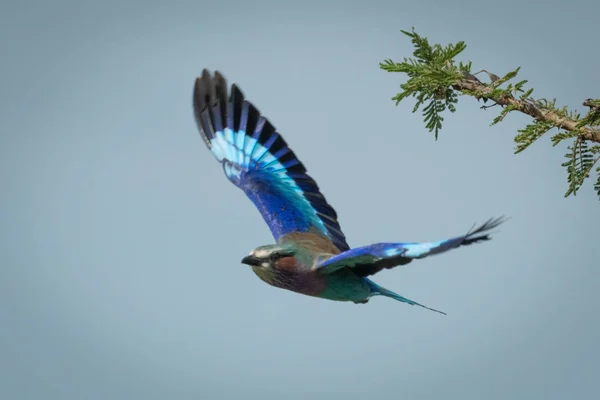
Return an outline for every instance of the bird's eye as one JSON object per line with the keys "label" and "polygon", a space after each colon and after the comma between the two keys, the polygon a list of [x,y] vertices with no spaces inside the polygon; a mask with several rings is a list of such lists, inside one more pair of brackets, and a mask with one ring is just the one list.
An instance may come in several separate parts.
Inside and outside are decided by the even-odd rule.
{"label": "bird's eye", "polygon": [[278,253],[272,253],[270,256],[270,261],[274,262],[278,260],[282,257],[282,255]]}

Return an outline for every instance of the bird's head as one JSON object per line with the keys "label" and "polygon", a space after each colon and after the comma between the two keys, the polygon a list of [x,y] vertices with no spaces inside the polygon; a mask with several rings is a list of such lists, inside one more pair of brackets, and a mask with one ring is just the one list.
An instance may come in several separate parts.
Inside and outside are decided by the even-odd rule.
{"label": "bird's head", "polygon": [[289,244],[276,244],[272,245],[267,245],[258,247],[251,251],[248,256],[244,257],[241,262],[250,266],[252,266],[255,271],[258,269],[273,269],[279,266],[281,266],[287,263],[294,263],[294,257],[296,253],[296,249]]}

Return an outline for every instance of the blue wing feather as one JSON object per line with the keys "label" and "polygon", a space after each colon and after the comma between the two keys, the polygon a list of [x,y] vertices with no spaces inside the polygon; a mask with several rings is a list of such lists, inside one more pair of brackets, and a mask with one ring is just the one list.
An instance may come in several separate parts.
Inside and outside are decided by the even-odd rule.
{"label": "blue wing feather", "polygon": [[243,94],[236,85],[232,85],[228,101],[226,80],[217,71],[213,78],[208,71],[204,69],[202,76],[197,78],[194,90],[194,109],[197,123],[202,137],[213,154],[222,165],[225,173],[229,180],[244,191],[260,212],[276,240],[289,233],[296,232],[316,232],[331,240],[340,251],[348,251],[349,247],[339,225],[336,212],[327,202],[315,181],[306,173],[306,169],[281,136],[266,118],[262,117],[256,108],[244,99]]}
{"label": "blue wing feather", "polygon": [[475,229],[470,230],[467,234],[453,238],[438,241],[418,243],[414,242],[406,243],[379,243],[352,249],[326,259],[319,263],[316,267],[325,275],[346,267],[352,268],[354,272],[361,276],[373,275],[385,268],[392,268],[399,265],[405,265],[413,260],[445,252],[452,249],[474,243],[491,239],[487,232],[495,228],[505,221],[504,217],[491,219]]}

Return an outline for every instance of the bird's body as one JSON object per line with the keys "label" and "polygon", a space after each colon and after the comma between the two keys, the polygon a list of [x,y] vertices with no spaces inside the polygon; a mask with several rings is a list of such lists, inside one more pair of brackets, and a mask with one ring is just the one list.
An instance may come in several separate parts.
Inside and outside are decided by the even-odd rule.
{"label": "bird's body", "polygon": [[283,257],[275,261],[268,267],[257,265],[252,266],[253,271],[260,279],[273,286],[280,288],[315,297],[339,301],[351,301],[359,303],[366,302],[374,293],[374,288],[370,281],[353,273],[350,269],[342,269],[331,274],[323,274],[319,271],[318,262],[328,258],[335,254],[340,254],[335,248],[328,249],[336,253],[323,253],[323,238],[317,234],[308,232],[294,234],[290,237],[284,238],[282,242],[294,249],[294,257]]}
{"label": "bird's body", "polygon": [[306,295],[332,300],[365,303],[372,297],[378,295],[437,311],[403,297],[376,284],[367,277],[387,268],[408,264],[412,260],[443,252],[461,246],[490,239],[486,232],[498,226],[504,219],[491,219],[479,227],[461,236],[435,242],[381,243],[350,249],[339,225],[336,212],[328,203],[314,180],[306,173],[306,169],[268,120],[260,115],[257,109],[245,99],[236,85],[232,85],[229,97],[225,80],[218,72],[213,76],[205,69],[197,80],[194,90],[194,110],[200,133],[215,157],[220,161],[229,180],[244,191],[260,212],[276,240],[277,244],[261,246],[253,250],[242,262],[249,265],[259,278],[270,285]]}

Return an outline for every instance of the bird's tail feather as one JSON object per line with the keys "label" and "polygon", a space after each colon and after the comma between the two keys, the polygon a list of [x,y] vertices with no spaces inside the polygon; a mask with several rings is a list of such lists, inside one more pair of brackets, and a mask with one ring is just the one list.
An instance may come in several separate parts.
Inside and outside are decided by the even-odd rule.
{"label": "bird's tail feather", "polygon": [[391,298],[398,301],[406,303],[411,305],[415,305],[441,314],[446,315],[446,313],[442,311],[428,307],[415,301],[411,300],[391,291],[380,286],[369,280],[372,286],[373,290],[373,295],[379,295]]}

